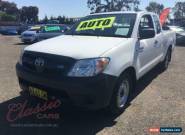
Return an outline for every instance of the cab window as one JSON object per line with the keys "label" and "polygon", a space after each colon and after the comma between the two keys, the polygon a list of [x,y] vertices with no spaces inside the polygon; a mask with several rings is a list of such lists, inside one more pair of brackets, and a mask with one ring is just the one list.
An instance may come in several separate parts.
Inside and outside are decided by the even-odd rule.
{"label": "cab window", "polygon": [[153,16],[156,29],[157,34],[159,34],[161,31],[161,27],[158,17],[155,15]]}
{"label": "cab window", "polygon": [[153,28],[154,30],[153,20],[152,22],[152,17],[149,15],[144,15],[141,19],[139,27],[139,31],[140,30],[148,28]]}
{"label": "cab window", "polygon": [[152,30],[153,29],[154,31],[154,26],[153,21],[151,15],[144,15],[141,19],[139,25],[138,36],[142,38],[142,36],[145,34],[143,32],[146,30]]}

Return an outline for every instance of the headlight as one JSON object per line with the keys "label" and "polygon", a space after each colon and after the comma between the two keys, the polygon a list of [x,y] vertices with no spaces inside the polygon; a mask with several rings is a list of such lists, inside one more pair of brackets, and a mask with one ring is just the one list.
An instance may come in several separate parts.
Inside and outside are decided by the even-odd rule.
{"label": "headlight", "polygon": [[24,48],[22,48],[21,51],[18,63],[21,65],[22,65],[22,59],[24,52]]}
{"label": "headlight", "polygon": [[96,75],[102,72],[103,72],[103,71],[106,67],[109,64],[110,60],[109,58],[97,58],[93,59],[85,59],[77,61],[71,70],[68,74],[68,76],[73,77],[91,77]]}

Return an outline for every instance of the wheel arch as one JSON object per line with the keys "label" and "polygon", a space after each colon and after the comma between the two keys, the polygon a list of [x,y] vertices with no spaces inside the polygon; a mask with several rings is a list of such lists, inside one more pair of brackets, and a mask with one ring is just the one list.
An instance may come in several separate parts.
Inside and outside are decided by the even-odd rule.
{"label": "wheel arch", "polygon": [[135,86],[137,80],[136,71],[134,67],[130,66],[128,67],[120,74],[119,78],[125,73],[129,73],[127,74],[131,75],[131,78]]}

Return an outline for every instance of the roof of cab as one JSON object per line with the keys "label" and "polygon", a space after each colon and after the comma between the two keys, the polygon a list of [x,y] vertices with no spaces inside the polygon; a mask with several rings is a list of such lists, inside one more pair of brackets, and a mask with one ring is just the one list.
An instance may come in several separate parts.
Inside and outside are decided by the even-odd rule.
{"label": "roof of cab", "polygon": [[137,11],[139,12],[133,11],[116,11],[114,12],[109,12],[95,13],[90,15],[98,15],[111,14],[136,14],[140,15],[147,14],[156,14],[152,12],[142,11]]}

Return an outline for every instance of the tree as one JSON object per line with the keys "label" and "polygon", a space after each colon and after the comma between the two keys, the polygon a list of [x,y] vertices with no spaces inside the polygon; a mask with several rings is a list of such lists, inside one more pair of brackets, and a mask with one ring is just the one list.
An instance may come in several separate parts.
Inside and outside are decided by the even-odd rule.
{"label": "tree", "polygon": [[14,15],[10,15],[6,13],[2,12],[2,14],[0,11],[0,21],[16,21],[16,17]]}
{"label": "tree", "polygon": [[38,17],[39,9],[38,8],[34,6],[31,6],[27,7],[25,6],[21,8],[20,11],[20,16],[21,22],[28,23],[37,23],[38,21]]}
{"label": "tree", "polygon": [[1,15],[1,20],[6,21],[18,21],[19,19],[19,11],[16,4],[15,3],[7,2],[9,1],[4,1],[0,0],[0,12],[4,13],[2,14]]}
{"label": "tree", "polygon": [[138,6],[140,3],[139,1],[141,0],[103,0],[103,2],[100,0],[88,0],[87,3],[89,9],[90,7],[91,13],[107,12],[114,11],[123,11],[127,10],[127,11],[132,9],[137,11],[138,10],[139,10]]}
{"label": "tree", "polygon": [[60,24],[66,23],[65,22],[65,16],[61,17],[62,16],[58,16],[57,21],[58,19]]}
{"label": "tree", "polygon": [[175,19],[185,19],[185,2],[177,2],[174,8],[173,7],[174,11],[174,15]]}
{"label": "tree", "polygon": [[43,20],[43,24],[44,22],[45,24],[48,23],[48,18],[46,14]]}
{"label": "tree", "polygon": [[151,2],[150,1],[149,6],[146,7],[146,10],[150,12],[153,12],[159,15],[160,15],[160,14],[164,8],[164,5],[162,4],[160,4],[156,2]]}
{"label": "tree", "polygon": [[0,11],[4,12],[10,15],[17,15],[19,11],[16,4],[15,3],[11,3],[7,1],[0,1]]}
{"label": "tree", "polygon": [[12,2],[6,1],[4,1],[0,0],[0,11],[6,14],[1,15],[1,20],[3,17],[3,20],[9,20],[20,21],[24,23],[34,23],[38,22],[38,13],[39,11],[37,7],[33,6],[25,7],[27,6],[25,6],[20,9],[18,9],[16,4]]}
{"label": "tree", "polygon": [[55,17],[51,16],[50,19],[51,20],[55,20]]}

